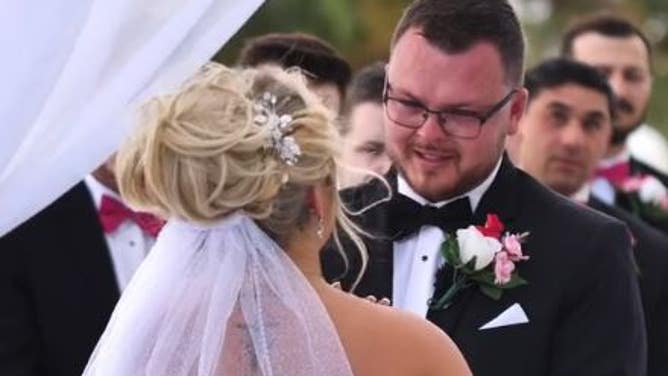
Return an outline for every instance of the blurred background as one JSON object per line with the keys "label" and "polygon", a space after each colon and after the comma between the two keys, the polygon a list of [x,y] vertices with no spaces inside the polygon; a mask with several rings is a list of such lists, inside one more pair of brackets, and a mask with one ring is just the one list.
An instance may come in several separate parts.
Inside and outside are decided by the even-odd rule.
{"label": "blurred background", "polygon": [[[389,41],[395,24],[409,0],[267,0],[265,4],[225,48],[218,53],[217,60],[233,65],[245,38],[278,31],[301,31],[314,34],[330,42],[357,68],[377,60],[387,59]],[[643,29],[656,47],[654,89],[648,121],[668,136],[668,65],[668,0],[511,0],[524,25],[528,41],[527,64],[531,66],[543,58],[557,56],[560,38],[568,25],[577,17],[593,12],[607,10],[627,17]]]}

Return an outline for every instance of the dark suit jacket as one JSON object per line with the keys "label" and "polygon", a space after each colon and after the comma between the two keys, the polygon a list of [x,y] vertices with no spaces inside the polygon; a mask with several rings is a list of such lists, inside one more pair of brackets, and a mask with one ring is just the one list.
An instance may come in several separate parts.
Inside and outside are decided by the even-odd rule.
{"label": "dark suit jacket", "polygon": [[107,322],[119,295],[111,260],[93,201],[85,185],[80,183],[41,212],[0,240],[0,375],[7,376],[39,375],[56,376],[72,376],[81,374],[93,349]]}
{"label": "dark suit jacket", "polygon": [[639,271],[639,282],[646,324],[648,344],[648,376],[668,375],[668,237],[656,230],[650,227],[627,212],[615,207],[609,206],[592,196],[588,203],[590,207],[625,222],[628,226],[635,241],[634,252]]}
{"label": "dark suit jacket", "polygon": [[[664,186],[668,187],[668,176],[648,165],[638,160],[631,158],[630,162],[631,172],[633,174],[640,174],[655,176]],[[649,225],[662,232],[668,236],[668,220],[662,220],[660,219],[647,217],[642,215],[638,215],[639,218]],[[633,208],[627,197],[622,194],[618,194],[614,203],[621,208],[629,212],[633,212]]]}
{"label": "dark suit jacket", "polygon": [[[466,289],[447,310],[428,312],[427,318],[445,331],[458,345],[476,376],[605,375],[644,375],[646,363],[646,337],[637,279],[631,257],[630,236],[623,224],[553,193],[513,166],[506,158],[492,185],[483,196],[474,216],[474,223],[483,224],[487,214],[497,214],[511,232],[531,232],[523,247],[530,260],[518,264],[519,274],[528,281],[529,285],[507,290],[499,301],[494,301],[474,288]],[[366,239],[370,259],[367,270],[355,294],[392,297],[393,245],[391,238]],[[484,330],[478,329],[517,302],[528,315],[529,323]],[[390,228],[390,220],[407,221],[411,218],[393,218],[388,204],[381,204],[366,212],[359,221],[362,225],[380,230]],[[354,207],[363,206],[386,194],[376,181],[344,193]],[[342,274],[341,262],[336,253],[329,249],[323,253],[323,267],[326,275],[331,281]],[[344,287],[349,285],[359,269],[359,256],[348,250],[351,269],[343,278]]]}

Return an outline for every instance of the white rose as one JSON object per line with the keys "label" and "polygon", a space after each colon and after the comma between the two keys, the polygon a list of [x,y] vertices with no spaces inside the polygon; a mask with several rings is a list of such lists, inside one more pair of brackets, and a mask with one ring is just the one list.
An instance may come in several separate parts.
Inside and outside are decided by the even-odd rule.
{"label": "white rose", "polygon": [[652,176],[645,177],[641,186],[638,193],[639,197],[642,202],[649,203],[660,203],[668,194],[667,190],[659,180]]}
{"label": "white rose", "polygon": [[490,237],[486,237],[474,226],[467,227],[469,228],[457,230],[456,234],[459,247],[460,260],[465,264],[469,262],[474,257],[476,257],[475,266],[475,270],[480,270],[486,267],[493,261],[495,254],[502,249],[502,244],[496,239]]}

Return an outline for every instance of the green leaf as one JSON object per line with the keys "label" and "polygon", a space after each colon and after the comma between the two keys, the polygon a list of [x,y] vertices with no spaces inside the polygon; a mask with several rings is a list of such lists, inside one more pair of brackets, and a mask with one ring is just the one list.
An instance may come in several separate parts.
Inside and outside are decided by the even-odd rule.
{"label": "green leaf", "polygon": [[483,270],[477,272],[469,276],[470,279],[484,285],[492,286],[492,287],[496,286],[494,282],[495,278],[495,276],[493,272],[489,270]]}
{"label": "green leaf", "polygon": [[458,253],[458,245],[456,241],[451,240],[451,237],[443,243],[441,248],[441,252],[448,264],[449,264],[456,268],[461,265],[461,261],[459,260]]}
{"label": "green leaf", "polygon": [[489,285],[480,285],[480,288],[481,292],[489,297],[494,300],[499,300],[503,294],[503,290],[497,287],[487,286]]}
{"label": "green leaf", "polygon": [[507,283],[502,285],[498,285],[499,288],[504,289],[510,289],[521,286],[526,285],[528,285],[528,282],[517,274],[517,272],[514,272],[511,276],[511,280]]}
{"label": "green leaf", "polygon": [[466,277],[456,278],[456,279],[451,287],[439,298],[434,302],[430,303],[430,309],[441,310],[447,309],[450,305],[455,296],[462,290],[471,286],[469,285]]}
{"label": "green leaf", "polygon": [[631,205],[631,211],[645,220],[656,225],[657,224],[661,224],[663,222],[668,223],[668,212],[660,206],[656,204],[652,203],[647,203],[642,201],[637,193],[633,193],[630,197],[629,201]]}

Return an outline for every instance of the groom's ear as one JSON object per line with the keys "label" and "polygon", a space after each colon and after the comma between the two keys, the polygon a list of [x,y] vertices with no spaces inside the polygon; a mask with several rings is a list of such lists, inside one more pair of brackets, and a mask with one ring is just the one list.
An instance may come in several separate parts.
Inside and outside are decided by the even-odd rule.
{"label": "groom's ear", "polygon": [[519,127],[519,123],[521,119],[524,115],[528,105],[528,98],[529,94],[527,88],[520,88],[514,96],[510,106],[510,122],[509,126],[507,130],[507,135],[513,135],[517,133]]}

